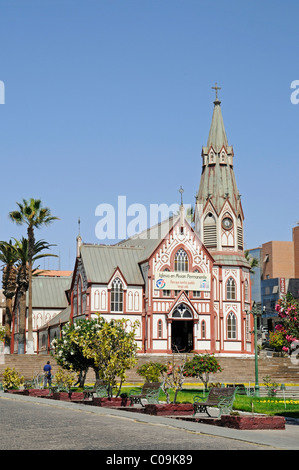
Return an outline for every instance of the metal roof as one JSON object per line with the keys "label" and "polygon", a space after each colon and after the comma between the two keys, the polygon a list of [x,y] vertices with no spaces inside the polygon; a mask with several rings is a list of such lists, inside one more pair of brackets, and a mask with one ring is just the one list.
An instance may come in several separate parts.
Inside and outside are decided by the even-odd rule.
{"label": "metal roof", "polygon": [[143,249],[139,248],[126,247],[110,245],[93,245],[83,244],[81,247],[81,256],[88,281],[99,283],[108,283],[117,267],[120,269],[128,284],[142,285],[144,282],[138,262],[142,253]]}
{"label": "metal roof", "polygon": [[167,237],[170,229],[178,219],[180,217],[176,216],[168,219],[128,239],[122,241],[115,245],[95,245],[83,244],[81,247],[81,255],[88,281],[99,283],[108,283],[117,267],[120,269],[128,284],[133,285],[144,285],[144,280],[141,271],[139,263],[145,260],[150,256],[161,241]]}
{"label": "metal roof", "polygon": [[[32,303],[34,308],[65,308],[68,304],[66,295],[65,291],[69,289],[71,284],[71,276],[65,277],[33,276],[32,283]],[[28,306],[28,290],[27,293],[27,297],[26,301]]]}

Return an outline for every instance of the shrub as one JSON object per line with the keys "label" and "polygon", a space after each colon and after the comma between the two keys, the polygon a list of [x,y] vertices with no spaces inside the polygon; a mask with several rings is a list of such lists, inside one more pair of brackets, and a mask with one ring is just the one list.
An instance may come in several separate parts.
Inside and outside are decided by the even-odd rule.
{"label": "shrub", "polygon": [[15,368],[10,369],[12,368],[7,367],[4,372],[3,375],[3,388],[7,390],[15,390],[19,389],[20,385],[24,383],[24,377],[19,374],[15,369]]}
{"label": "shrub", "polygon": [[140,376],[144,378],[145,382],[158,382],[163,372],[166,372],[167,368],[166,366],[160,363],[151,361],[148,363],[144,364],[141,366],[137,368],[137,372]]}

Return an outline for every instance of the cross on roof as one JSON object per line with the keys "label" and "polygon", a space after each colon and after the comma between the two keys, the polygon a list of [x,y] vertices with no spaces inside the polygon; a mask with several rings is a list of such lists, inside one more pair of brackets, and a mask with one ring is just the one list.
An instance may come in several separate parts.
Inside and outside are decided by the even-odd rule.
{"label": "cross on roof", "polygon": [[178,191],[180,192],[181,196],[181,204],[183,204],[183,200],[182,196],[184,191],[181,185],[180,188]]}
{"label": "cross on roof", "polygon": [[211,88],[215,90],[216,94],[216,101],[218,101],[218,90],[221,90],[221,87],[218,87],[217,83],[216,81],[215,86],[211,87]]}

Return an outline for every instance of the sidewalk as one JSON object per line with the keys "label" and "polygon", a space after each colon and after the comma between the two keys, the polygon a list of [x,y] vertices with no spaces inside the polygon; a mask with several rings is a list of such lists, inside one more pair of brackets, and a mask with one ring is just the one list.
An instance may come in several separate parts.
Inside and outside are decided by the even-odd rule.
{"label": "sidewalk", "polygon": [[108,415],[145,423],[161,425],[183,429],[190,432],[201,434],[217,436],[235,440],[243,441],[265,446],[265,449],[278,450],[299,450],[299,425],[286,422],[286,426],[285,430],[241,430],[226,428],[208,424],[181,420],[160,416],[145,415],[145,414],[110,408],[81,405],[77,403],[53,400],[46,400],[42,398],[31,397],[20,395],[12,395],[4,392],[0,392],[0,396],[7,399],[44,404],[48,406],[62,407],[77,410],[86,411],[100,415]]}

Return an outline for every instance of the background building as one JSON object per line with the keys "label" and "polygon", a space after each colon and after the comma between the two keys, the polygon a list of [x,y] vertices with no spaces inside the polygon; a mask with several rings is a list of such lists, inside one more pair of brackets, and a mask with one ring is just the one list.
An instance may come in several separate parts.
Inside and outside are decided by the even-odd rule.
{"label": "background building", "polygon": [[255,301],[261,313],[261,320],[259,324],[270,330],[274,329],[275,324],[278,320],[278,316],[275,310],[275,306],[279,298],[289,292],[296,298],[299,298],[299,224],[292,229],[292,241],[272,241],[262,244],[260,247],[248,250],[250,256],[259,259],[259,264],[251,274],[252,296],[252,301]]}

